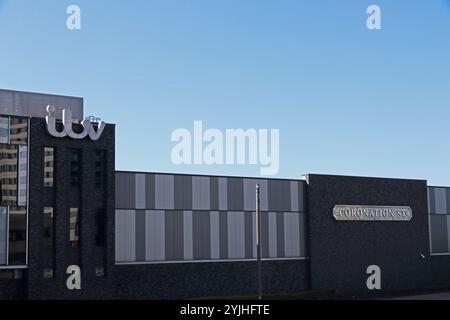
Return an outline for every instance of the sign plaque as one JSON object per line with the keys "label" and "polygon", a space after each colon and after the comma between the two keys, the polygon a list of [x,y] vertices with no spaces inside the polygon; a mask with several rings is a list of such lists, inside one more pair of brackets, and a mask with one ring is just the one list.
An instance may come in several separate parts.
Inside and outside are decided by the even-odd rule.
{"label": "sign plaque", "polygon": [[348,205],[336,205],[333,210],[333,216],[335,220],[340,221],[411,221],[412,217],[412,208],[405,206],[370,206]]}

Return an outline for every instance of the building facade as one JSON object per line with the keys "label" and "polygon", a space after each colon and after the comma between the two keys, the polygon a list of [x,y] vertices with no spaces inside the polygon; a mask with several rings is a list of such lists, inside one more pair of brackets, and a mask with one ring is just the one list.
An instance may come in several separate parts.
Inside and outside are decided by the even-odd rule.
{"label": "building facade", "polygon": [[[445,288],[450,286],[450,188],[427,186],[427,181],[319,175],[312,174],[298,179],[269,179],[115,171],[115,125],[84,117],[82,98],[0,90],[0,299],[181,299],[203,297],[254,295],[257,289],[255,187],[261,185],[261,246],[263,262],[263,290],[265,294],[285,294],[309,291],[334,291],[339,295],[362,297],[403,291]],[[373,290],[368,287],[368,270],[372,265],[380,269],[381,287]],[[80,288],[68,286],[72,265],[80,268]],[[341,217],[335,215],[337,207],[343,207]]]}

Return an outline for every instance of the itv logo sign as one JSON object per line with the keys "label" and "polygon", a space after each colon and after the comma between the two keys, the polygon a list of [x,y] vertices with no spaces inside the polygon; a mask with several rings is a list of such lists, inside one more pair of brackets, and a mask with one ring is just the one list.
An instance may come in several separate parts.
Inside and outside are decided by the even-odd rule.
{"label": "itv logo sign", "polygon": [[102,121],[99,123],[97,129],[93,125],[90,121],[86,119],[81,122],[83,129],[81,132],[77,133],[73,130],[73,122],[72,111],[69,109],[62,109],[62,122],[63,126],[61,131],[58,131],[56,127],[56,107],[50,104],[47,108],[48,116],[46,117],[47,127],[49,134],[55,137],[59,138],[63,138],[68,136],[74,139],[83,139],[89,136],[91,140],[95,141],[99,140],[106,126],[106,123]]}

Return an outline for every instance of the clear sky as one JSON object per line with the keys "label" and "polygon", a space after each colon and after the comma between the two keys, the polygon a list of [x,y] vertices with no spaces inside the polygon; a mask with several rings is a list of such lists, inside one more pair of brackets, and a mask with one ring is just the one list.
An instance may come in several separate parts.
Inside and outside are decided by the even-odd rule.
{"label": "clear sky", "polygon": [[[84,96],[86,115],[93,114],[117,125],[117,169],[133,170],[258,176],[260,166],[175,166],[170,159],[172,130],[179,128],[193,129],[193,120],[202,120],[206,128],[280,128],[280,177],[296,178],[305,173],[319,173],[427,179],[434,185],[450,185],[450,0],[419,1],[357,0],[352,1],[248,0],[147,0],[119,1],[94,0],[50,1],[0,0],[0,88]],[[69,31],[66,27],[66,8],[71,4],[80,5],[82,12],[82,31]],[[382,12],[382,30],[369,31],[366,27],[367,7],[372,4],[380,5]]]}

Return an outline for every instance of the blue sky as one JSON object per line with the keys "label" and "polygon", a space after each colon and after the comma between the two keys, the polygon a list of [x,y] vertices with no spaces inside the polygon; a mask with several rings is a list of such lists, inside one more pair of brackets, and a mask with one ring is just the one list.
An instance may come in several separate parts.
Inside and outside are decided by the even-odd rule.
{"label": "blue sky", "polygon": [[[101,116],[105,121],[117,123],[117,168],[129,170],[221,174],[258,176],[260,166],[174,166],[169,154],[174,144],[170,140],[171,131],[178,128],[193,129],[193,120],[202,120],[206,128],[280,128],[280,177],[296,178],[305,173],[318,173],[427,179],[434,185],[450,185],[450,2],[442,0],[418,1],[346,1],[190,0],[133,1],[127,2],[96,0],[50,1],[0,0],[0,88],[84,96],[86,113]],[[82,31],[69,31],[66,27],[66,7],[71,4],[80,5],[82,12]],[[382,12],[382,30],[370,31],[366,28],[366,8],[372,4],[380,5]]]}

